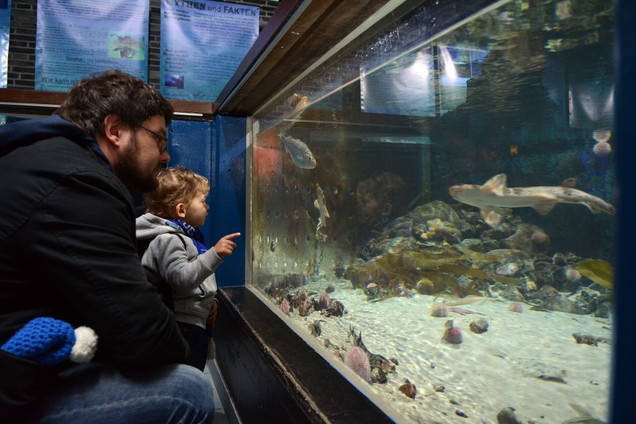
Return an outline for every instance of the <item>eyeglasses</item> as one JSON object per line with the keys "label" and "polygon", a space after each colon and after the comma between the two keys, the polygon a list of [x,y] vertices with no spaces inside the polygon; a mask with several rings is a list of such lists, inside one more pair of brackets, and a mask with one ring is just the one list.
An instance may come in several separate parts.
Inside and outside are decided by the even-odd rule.
{"label": "eyeglasses", "polygon": [[139,127],[149,132],[153,137],[161,153],[167,151],[168,138],[157,133],[143,126]]}

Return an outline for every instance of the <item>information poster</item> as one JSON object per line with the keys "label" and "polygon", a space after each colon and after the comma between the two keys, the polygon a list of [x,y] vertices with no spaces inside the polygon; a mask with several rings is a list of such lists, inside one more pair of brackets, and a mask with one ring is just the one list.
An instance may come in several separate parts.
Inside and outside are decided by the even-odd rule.
{"label": "information poster", "polygon": [[161,0],[161,37],[160,88],[163,95],[168,99],[210,102],[214,102],[239,65],[257,37],[259,30],[259,7],[203,0]]}
{"label": "information poster", "polygon": [[148,65],[147,52],[148,48],[149,4],[148,0],[39,0],[37,6],[36,60],[35,69],[35,90],[68,91],[73,84],[85,76],[112,68],[118,69],[147,81]]}
{"label": "information poster", "polygon": [[0,88],[7,88],[8,61],[9,37],[10,31],[10,24],[11,0],[0,0],[0,50],[1,48],[0,57]]}

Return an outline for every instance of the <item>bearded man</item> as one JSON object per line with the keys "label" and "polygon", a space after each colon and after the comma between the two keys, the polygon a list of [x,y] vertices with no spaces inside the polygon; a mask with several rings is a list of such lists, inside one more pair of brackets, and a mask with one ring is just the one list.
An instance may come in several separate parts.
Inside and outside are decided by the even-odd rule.
{"label": "bearded man", "polygon": [[147,280],[137,253],[135,237],[135,215],[131,192],[149,191],[155,187],[155,172],[171,159],[167,152],[167,128],[173,116],[173,107],[154,88],[137,78],[114,69],[80,81],[72,87],[59,109],[51,117],[21,121],[0,128],[0,200],[2,207],[0,218],[0,346],[34,318],[49,317],[68,322],[74,327],[85,326],[92,328],[98,336],[96,355],[91,363],[45,366],[0,350],[0,422],[129,423],[163,422],[198,423],[211,422],[215,412],[211,383],[200,371],[187,365],[189,350],[170,311],[160,300],[155,289]]}

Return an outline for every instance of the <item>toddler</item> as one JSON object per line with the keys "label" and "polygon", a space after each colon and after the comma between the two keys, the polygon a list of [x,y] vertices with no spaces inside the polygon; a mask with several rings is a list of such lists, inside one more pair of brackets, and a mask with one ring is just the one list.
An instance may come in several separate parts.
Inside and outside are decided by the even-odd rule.
{"label": "toddler", "polygon": [[213,356],[213,347],[209,334],[210,328],[216,315],[215,295],[217,288],[214,272],[224,256],[231,255],[236,244],[232,239],[239,237],[240,233],[229,234],[220,239],[213,249],[207,249],[201,231],[197,228],[205,223],[209,206],[205,203],[209,188],[208,179],[188,169],[179,166],[160,170],[157,175],[158,187],[146,195],[147,213],[136,219],[136,234],[139,246],[148,246],[143,251],[141,262],[152,283],[165,282],[169,288],[169,295],[175,318],[184,337],[190,345],[191,355],[191,365],[203,370],[209,353]]}

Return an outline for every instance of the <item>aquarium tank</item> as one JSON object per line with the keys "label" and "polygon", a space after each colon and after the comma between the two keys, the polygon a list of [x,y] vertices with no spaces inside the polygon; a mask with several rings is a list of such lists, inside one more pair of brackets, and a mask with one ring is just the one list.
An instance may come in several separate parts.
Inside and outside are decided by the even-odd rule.
{"label": "aquarium tank", "polygon": [[320,59],[248,119],[248,239],[247,284],[281,319],[396,422],[518,422],[547,423],[608,421],[610,402],[612,343],[612,298],[616,235],[615,208],[617,193],[614,154],[615,4],[609,0],[512,0],[508,1],[394,2],[399,13],[383,9]]}

